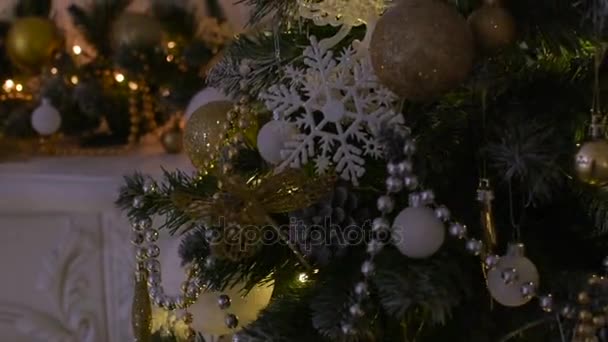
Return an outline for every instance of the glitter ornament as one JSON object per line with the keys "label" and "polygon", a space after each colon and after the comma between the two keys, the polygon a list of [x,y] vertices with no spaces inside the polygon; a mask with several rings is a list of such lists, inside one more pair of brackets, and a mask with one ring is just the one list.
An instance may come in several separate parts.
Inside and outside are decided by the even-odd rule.
{"label": "glitter ornament", "polygon": [[496,301],[505,306],[515,307],[523,305],[530,301],[532,297],[522,294],[522,286],[532,283],[537,289],[539,284],[539,275],[535,266],[524,254],[524,246],[521,244],[513,244],[509,246],[507,254],[501,257],[495,267],[488,271],[487,284],[491,295]]}
{"label": "glitter ornament", "polygon": [[602,139],[591,141],[583,144],[576,155],[575,160],[575,170],[579,180],[590,185],[601,186],[608,184],[608,141]]}
{"label": "glitter ornament", "polygon": [[425,207],[409,207],[400,212],[395,219],[393,226],[393,244],[399,249],[401,253],[411,258],[425,258],[429,257],[439,250],[443,243],[445,238],[445,228],[442,222],[436,216],[432,209]]}
{"label": "glitter ornament", "polygon": [[498,51],[513,44],[516,40],[516,27],[515,20],[511,14],[496,0],[486,0],[483,6],[476,10],[469,16],[468,21],[478,46],[484,51],[490,53]]}
{"label": "glitter ornament", "polygon": [[12,63],[21,68],[30,71],[37,71],[45,64],[50,62],[56,52],[60,50],[62,46],[61,37],[57,28],[53,21],[47,18],[37,17],[24,17],[15,20],[8,31],[5,42],[7,53]]}
{"label": "glitter ornament", "polygon": [[465,19],[450,5],[440,0],[402,0],[388,10],[379,20],[372,37],[370,48],[372,64],[377,76],[384,85],[399,95],[411,101],[423,101],[432,99],[452,89],[465,81],[473,66],[474,52],[473,36]]}
{"label": "glitter ornament", "polygon": [[49,99],[43,98],[40,106],[33,111],[31,118],[31,123],[34,130],[41,135],[46,136],[50,135],[58,131],[61,125],[61,116],[58,111],[51,103]]}
{"label": "glitter ornament", "polygon": [[264,160],[271,164],[278,164],[283,160],[281,156],[281,150],[283,149],[285,142],[289,141],[297,132],[294,126],[284,121],[277,121],[273,120],[265,124],[260,130],[257,137],[257,146],[260,154]]}
{"label": "glitter ornament", "polygon": [[226,101],[215,101],[207,104],[201,107],[193,113],[186,125],[184,133],[184,149],[195,167],[201,170],[212,167],[221,146],[224,131],[223,126],[228,123],[227,114],[233,107],[233,103]]}

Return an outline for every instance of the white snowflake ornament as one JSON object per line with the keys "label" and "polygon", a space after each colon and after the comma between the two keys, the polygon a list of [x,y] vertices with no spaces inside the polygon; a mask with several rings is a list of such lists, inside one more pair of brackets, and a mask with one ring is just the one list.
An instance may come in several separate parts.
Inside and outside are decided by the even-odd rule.
{"label": "white snowflake ornament", "polygon": [[352,181],[356,185],[359,179],[365,172],[365,156],[381,158],[382,152],[376,137],[381,125],[385,123],[403,123],[403,117],[394,110],[397,98],[393,93],[379,83],[375,75],[368,55],[359,55],[352,46],[346,47],[336,59],[332,51],[323,49],[314,36],[310,38],[311,45],[303,51],[305,69],[286,66],[285,77],[286,82],[272,86],[259,96],[269,110],[273,111],[275,119],[290,122],[300,131],[284,144],[281,154],[283,161],[276,167],[279,172],[288,167],[299,168],[313,160],[317,174],[325,174],[333,166],[341,178]]}

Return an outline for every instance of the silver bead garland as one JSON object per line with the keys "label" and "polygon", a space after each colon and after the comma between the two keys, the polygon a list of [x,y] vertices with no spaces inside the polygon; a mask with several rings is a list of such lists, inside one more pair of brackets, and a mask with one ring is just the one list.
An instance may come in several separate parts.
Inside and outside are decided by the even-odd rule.
{"label": "silver bead garland", "polygon": [[[395,208],[394,200],[391,195],[396,194],[405,189],[411,192],[409,196],[409,206],[428,206],[434,208],[435,216],[446,224],[448,232],[452,237],[465,241],[465,249],[473,255],[482,257],[483,265],[488,269],[496,268],[501,257],[497,255],[483,253],[484,246],[481,240],[468,237],[466,226],[452,219],[450,211],[446,206],[436,204],[433,190],[419,190],[420,184],[417,177],[413,172],[413,163],[412,158],[416,151],[416,144],[409,136],[404,134],[403,152],[406,160],[400,161],[388,161],[387,166],[387,172],[389,176],[386,181],[386,193],[378,198],[377,207],[382,215],[372,221],[372,232],[385,231],[391,232],[391,225],[387,217]],[[349,335],[356,333],[356,329],[352,322],[366,314],[362,309],[362,304],[368,297],[368,279],[375,269],[373,260],[384,245],[378,240],[372,239],[369,243],[367,248],[368,258],[362,263],[361,270],[364,279],[355,285],[354,290],[357,300],[349,309],[351,321],[342,323],[341,327],[344,334]],[[538,289],[535,283],[529,282],[521,285],[520,290],[522,297],[528,298],[537,297],[540,308],[547,313],[555,311],[555,300],[551,294],[537,294]],[[515,283],[517,276],[517,270],[513,268],[505,270],[500,274],[505,284]],[[567,304],[561,308],[560,313],[567,318],[574,318],[577,311],[572,305]],[[601,263],[608,274],[608,255]],[[592,277],[589,281],[589,285],[598,283],[597,277]],[[608,279],[603,277],[601,279],[607,285]],[[396,177],[401,177],[402,182],[396,181]]]}
{"label": "silver bead garland", "polygon": [[[162,275],[161,264],[158,258],[161,252],[160,247],[154,243],[159,240],[159,231],[153,227],[153,220],[149,217],[142,217],[132,221],[132,242],[135,246],[137,264],[136,273],[138,274],[145,269],[147,273],[148,293],[153,304],[160,308],[171,311],[178,309],[186,309],[195,303],[204,288],[199,279],[200,271],[198,264],[189,265],[186,271],[187,279],[183,282],[180,290],[181,294],[176,296],[167,295],[162,285]],[[134,209],[142,209],[145,205],[145,196],[157,192],[157,185],[153,180],[147,179],[143,184],[142,189],[145,195],[134,197],[132,204]],[[225,325],[231,329],[238,328],[239,320],[236,315],[229,313],[225,317]],[[225,294],[220,294],[218,298],[218,305],[223,311],[231,306],[231,298]],[[215,258],[210,256],[204,260],[204,267],[211,268],[215,265]]]}

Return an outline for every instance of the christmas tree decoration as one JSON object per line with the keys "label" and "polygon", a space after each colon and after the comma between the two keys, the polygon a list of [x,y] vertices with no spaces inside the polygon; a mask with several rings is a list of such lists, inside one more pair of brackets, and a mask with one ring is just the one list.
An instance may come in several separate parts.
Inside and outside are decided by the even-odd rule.
{"label": "christmas tree decoration", "polygon": [[[270,301],[274,288],[274,284],[263,285],[254,287],[245,297],[242,293],[245,283],[239,283],[223,291],[206,292],[201,295],[195,304],[190,307],[189,311],[193,316],[192,328],[198,331],[218,336],[237,332],[242,327],[246,326],[257,318],[260,311],[264,309]],[[223,296],[230,297],[230,304],[229,308],[222,309],[223,306],[221,301]],[[229,320],[225,319],[230,316]]]}
{"label": "christmas tree decoration", "polygon": [[283,159],[281,156],[281,151],[284,147],[286,142],[291,140],[294,135],[298,133],[293,125],[284,121],[278,121],[272,120],[265,124],[260,130],[257,137],[257,143],[258,151],[264,160],[271,164],[279,164]]}
{"label": "christmas tree decoration", "polygon": [[403,117],[393,109],[396,99],[392,93],[378,83],[370,64],[368,56],[357,56],[352,46],[345,48],[339,57],[335,58],[333,52],[325,50],[321,47],[315,37],[310,37],[311,45],[305,49],[303,55],[306,67],[303,71],[293,66],[285,67],[285,77],[291,86],[281,84],[272,86],[264,93],[260,97],[275,115],[276,119],[293,123],[300,132],[291,140],[286,142],[282,154],[283,160],[277,167],[278,172],[288,167],[297,168],[303,167],[311,158],[314,163],[316,173],[321,175],[330,172],[334,164],[335,171],[344,179],[356,184],[365,171],[365,156],[379,158],[382,154],[376,136],[382,124],[403,122]]}
{"label": "christmas tree decoration", "polygon": [[492,201],[494,200],[494,194],[491,188],[489,179],[481,179],[477,192],[477,199],[480,203],[481,215],[481,224],[483,235],[483,241],[486,248],[486,254],[494,252],[498,242],[497,234],[492,205]]}
{"label": "christmas tree decoration", "polygon": [[[274,287],[273,283],[256,286],[248,292],[243,292],[246,283],[240,282],[231,282],[231,286],[220,292],[207,287],[204,292],[200,293],[187,309],[188,313],[192,315],[191,327],[197,331],[207,334],[219,336],[235,332],[234,328],[228,327],[225,321],[227,315],[235,315],[238,319],[238,327],[243,327],[258,317],[259,311],[267,306],[273,293]],[[179,296],[184,275],[188,273],[188,266],[183,266],[178,253],[180,243],[179,239],[174,239],[165,246],[161,255],[159,268],[163,270],[162,285],[166,294],[170,296]],[[230,303],[227,307],[226,302]]]}
{"label": "christmas tree decoration", "polygon": [[368,49],[370,38],[378,19],[388,4],[386,0],[299,0],[298,1],[298,12],[301,17],[313,20],[315,25],[322,26],[329,25],[342,28],[334,37],[326,38],[319,43],[325,49],[330,49],[336,45],[350,33],[352,27],[363,25],[367,25],[366,36],[359,48]]}
{"label": "christmas tree decoration", "polygon": [[367,23],[369,17],[379,17],[387,5],[387,0],[328,0],[298,0],[298,12],[301,17],[313,20],[315,25],[322,26],[328,25],[335,26],[340,26],[344,25],[350,27],[358,26]]}
{"label": "christmas tree decoration", "polygon": [[488,271],[487,278],[487,282],[488,288],[493,299],[503,305],[512,307],[524,305],[531,300],[531,296],[521,292],[529,292],[530,285],[538,289],[539,283],[539,275],[535,265],[529,259],[525,257],[523,244],[511,244],[508,249],[507,254],[501,257],[496,266]]}
{"label": "christmas tree decoration", "polygon": [[483,5],[469,16],[468,21],[478,46],[484,51],[490,53],[496,52],[515,43],[517,36],[515,20],[508,10],[501,5],[500,0],[485,0]]}
{"label": "christmas tree decoration", "polygon": [[136,275],[135,284],[135,288],[133,297],[132,312],[133,335],[136,342],[146,342],[150,340],[151,336],[152,313],[152,309],[148,293],[147,278],[147,272],[143,271]]}
{"label": "christmas tree decoration", "polygon": [[392,242],[399,250],[403,254],[411,258],[427,258],[436,253],[443,244],[445,237],[445,227],[442,222],[438,219],[432,209],[425,207],[408,207],[400,212],[395,219],[393,223],[393,229]]}
{"label": "christmas tree decoration", "polygon": [[175,154],[180,153],[183,149],[183,131],[180,126],[179,122],[173,125],[172,125],[170,129],[165,131],[161,136],[161,142],[164,149],[167,153],[171,154]]}
{"label": "christmas tree decoration", "polygon": [[335,258],[343,255],[350,243],[355,241],[348,241],[348,236],[361,236],[363,224],[370,218],[370,210],[362,206],[362,202],[350,185],[344,182],[339,182],[326,196],[312,206],[295,211],[290,213],[290,239],[300,250],[307,257],[317,264],[326,265]]}
{"label": "christmas tree decoration", "polygon": [[400,96],[412,101],[424,101],[432,99],[452,89],[465,81],[473,66],[474,46],[473,37],[465,19],[449,4],[440,0],[403,0],[388,9],[380,19],[373,34],[370,47],[372,65],[377,76],[384,85]]}
{"label": "christmas tree decoration", "polygon": [[226,101],[213,101],[201,107],[194,112],[186,124],[184,132],[184,148],[194,166],[201,170],[212,167],[218,155],[224,135],[225,127],[228,123],[227,113],[232,109],[233,103]]}
{"label": "christmas tree decoration", "polygon": [[580,148],[575,157],[575,168],[576,174],[579,180],[590,185],[601,187],[608,184],[608,141],[602,139],[597,140],[584,143]]}
{"label": "christmas tree decoration", "polygon": [[43,97],[41,105],[34,110],[31,116],[31,123],[34,130],[39,134],[43,136],[47,136],[56,133],[59,129],[62,121],[61,116],[58,111],[51,103],[49,99]]}
{"label": "christmas tree decoration", "polygon": [[230,99],[219,90],[212,87],[206,87],[197,93],[189,102],[184,113],[185,120],[188,120],[195,111],[205,105],[211,102],[220,101],[230,101]]}
{"label": "christmas tree decoration", "polygon": [[122,46],[134,49],[142,49],[151,48],[157,45],[161,42],[162,34],[162,27],[158,20],[150,16],[139,13],[125,12],[118,17],[112,24],[112,45],[114,49],[118,49]]}
{"label": "christmas tree decoration", "polygon": [[61,46],[61,38],[57,29],[53,21],[47,18],[35,17],[25,17],[16,20],[12,25],[6,37],[5,43],[8,55],[13,63],[20,68],[30,71],[37,71],[44,65],[49,63]]}

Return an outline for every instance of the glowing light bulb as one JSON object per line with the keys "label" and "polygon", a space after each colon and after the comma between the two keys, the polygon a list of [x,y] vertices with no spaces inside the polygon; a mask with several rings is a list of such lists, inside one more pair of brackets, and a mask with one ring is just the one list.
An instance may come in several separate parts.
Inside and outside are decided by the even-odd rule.
{"label": "glowing light bulb", "polygon": [[129,88],[134,91],[138,89],[138,87],[137,83],[130,81],[128,84]]}
{"label": "glowing light bulb", "polygon": [[9,79],[8,79],[4,82],[3,87],[3,89],[7,92],[8,92],[13,89],[13,88],[15,85],[13,80]]}
{"label": "glowing light bulb", "polygon": [[298,281],[302,283],[306,283],[309,279],[307,274],[305,273],[300,273],[298,277]]}
{"label": "glowing light bulb", "polygon": [[72,75],[70,79],[71,83],[75,85],[78,84],[79,80],[77,76],[76,75]]}
{"label": "glowing light bulb", "polygon": [[56,67],[52,67],[54,68],[51,68],[50,73],[54,75],[58,73],[58,69]]}
{"label": "glowing light bulb", "polygon": [[23,89],[23,85],[18,83],[18,84],[15,85],[15,89],[19,92],[21,92]]}
{"label": "glowing light bulb", "polygon": [[74,45],[72,48],[73,53],[76,55],[80,55],[82,52],[82,48],[78,45]]}
{"label": "glowing light bulb", "polygon": [[167,43],[167,47],[170,49],[172,49],[176,47],[176,42],[172,41],[170,41]]}
{"label": "glowing light bulb", "polygon": [[116,73],[114,77],[117,82],[121,83],[125,80],[125,76],[124,75],[120,73]]}

